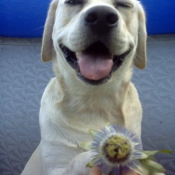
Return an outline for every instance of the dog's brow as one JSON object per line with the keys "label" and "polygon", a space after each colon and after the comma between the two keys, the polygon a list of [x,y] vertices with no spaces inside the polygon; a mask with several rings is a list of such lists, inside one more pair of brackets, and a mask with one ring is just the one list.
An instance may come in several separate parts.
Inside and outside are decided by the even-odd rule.
{"label": "dog's brow", "polygon": [[[80,2],[86,2],[86,0],[77,0]],[[67,0],[64,0],[65,3]]]}
{"label": "dog's brow", "polygon": [[114,2],[129,3],[133,3],[133,0],[114,0]]}

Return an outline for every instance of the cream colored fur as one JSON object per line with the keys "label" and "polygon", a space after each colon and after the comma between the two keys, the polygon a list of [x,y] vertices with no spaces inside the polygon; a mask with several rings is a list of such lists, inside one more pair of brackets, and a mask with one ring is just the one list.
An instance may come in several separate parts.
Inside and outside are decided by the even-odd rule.
{"label": "cream colored fur", "polygon": [[[143,9],[140,3],[135,0],[125,0],[134,6],[130,9],[126,9],[120,8],[116,9],[110,0],[90,0],[83,8],[79,6],[69,7],[64,4],[64,0],[53,0],[50,6],[46,22],[42,44],[42,57],[43,61],[48,61],[52,60],[54,70],[56,77],[50,81],[45,90],[42,98],[39,118],[41,131],[41,141],[38,147],[33,154],[21,175],[88,175],[89,171],[85,166],[90,160],[89,152],[84,152],[78,145],[82,142],[91,139],[88,133],[89,129],[100,129],[108,122],[126,127],[141,137],[141,132],[142,110],[137,91],[131,81],[133,65],[135,64],[138,68],[143,69],[146,64],[146,39],[145,18]],[[132,50],[126,58],[124,64],[115,72],[114,72],[110,81],[104,84],[97,86],[88,85],[78,78],[74,69],[71,68],[66,61],[59,47],[59,43],[62,43],[74,52],[78,52],[86,48],[89,43],[96,40],[96,36],[91,36],[83,25],[79,25],[81,16],[84,12],[92,7],[99,5],[108,6],[116,10],[119,16],[119,24],[111,35],[107,38],[101,38],[101,41],[110,44],[110,51],[115,54],[121,54],[126,51],[132,45]]]}

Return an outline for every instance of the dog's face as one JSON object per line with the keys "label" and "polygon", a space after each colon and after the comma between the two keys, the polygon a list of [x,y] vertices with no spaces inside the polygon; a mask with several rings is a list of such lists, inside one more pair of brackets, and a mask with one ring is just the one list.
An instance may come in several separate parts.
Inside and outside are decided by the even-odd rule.
{"label": "dog's face", "polygon": [[69,69],[71,74],[75,74],[81,81],[94,85],[105,83],[109,81],[111,77],[116,76],[117,72],[131,67],[133,63],[140,68],[144,68],[146,63],[146,38],[145,19],[143,10],[139,2],[135,0],[58,0],[54,0],[51,5],[45,27],[42,51],[42,57],[44,61],[49,61],[52,57],[49,51],[54,47],[60,63],[58,65],[60,70],[64,68]]}

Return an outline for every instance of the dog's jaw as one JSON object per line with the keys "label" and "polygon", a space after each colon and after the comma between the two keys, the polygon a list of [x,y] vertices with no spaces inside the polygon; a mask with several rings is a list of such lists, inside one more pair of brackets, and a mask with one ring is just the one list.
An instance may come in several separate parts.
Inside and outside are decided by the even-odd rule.
{"label": "dog's jaw", "polygon": [[[103,84],[107,82],[111,79],[112,74],[121,66],[125,60],[125,57],[130,53],[132,49],[130,47],[127,51],[120,55],[114,55],[110,53],[108,48],[102,43],[98,42],[91,44],[87,49],[86,49],[80,53],[81,52],[77,53],[72,51],[65,46],[61,44],[60,47],[67,62],[76,72],[77,76],[78,77],[83,81],[88,84],[93,85],[98,85]],[[86,61],[84,61],[85,59],[80,57],[90,57],[89,56],[99,57],[100,54],[102,58],[101,63],[102,64],[103,64],[102,70],[100,70],[92,70],[96,72],[94,73],[91,72],[91,67],[94,69],[95,65],[92,64],[94,63],[88,63],[90,64],[89,68],[85,65],[81,66],[81,61],[82,61],[86,62],[84,64],[87,64],[87,62],[97,62],[97,60],[98,59],[99,63],[100,58],[90,58],[88,59],[96,59],[96,60],[92,60],[90,61],[86,59]],[[97,69],[101,69],[100,65],[96,65]],[[86,68],[86,69],[90,69],[90,70],[82,70],[85,66]],[[99,53],[96,52],[101,52]]]}

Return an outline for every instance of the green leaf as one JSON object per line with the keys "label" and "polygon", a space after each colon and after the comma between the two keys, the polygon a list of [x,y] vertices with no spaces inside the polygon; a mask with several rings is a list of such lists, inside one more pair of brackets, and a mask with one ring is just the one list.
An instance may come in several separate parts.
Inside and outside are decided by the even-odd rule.
{"label": "green leaf", "polygon": [[163,171],[161,172],[165,172],[165,171],[164,167],[160,164],[154,161],[150,160],[147,162],[148,165],[153,167],[157,169],[158,170]]}
{"label": "green leaf", "polygon": [[89,130],[89,134],[90,133],[93,138],[99,131],[95,130],[91,130],[93,129]]}
{"label": "green leaf", "polygon": [[94,159],[85,166],[91,168],[97,165],[94,163],[98,161],[100,157],[96,156],[97,157],[93,158]]}
{"label": "green leaf", "polygon": [[87,151],[91,149],[91,142],[83,142],[78,145],[85,150],[87,150]]}
{"label": "green leaf", "polygon": [[138,174],[143,175],[148,175],[150,173],[142,166],[140,164],[136,169],[135,167],[133,168],[131,167],[129,168]]}
{"label": "green leaf", "polygon": [[162,153],[171,154],[173,152],[170,150],[158,150],[154,151],[143,151],[143,153],[145,153],[148,157],[151,156],[152,156],[158,153]]}
{"label": "green leaf", "polygon": [[92,161],[87,164],[86,167],[87,167],[91,168],[95,166],[95,163],[98,159],[98,157],[95,157]]}
{"label": "green leaf", "polygon": [[94,166],[92,162],[90,162],[85,166],[88,168],[92,168]]}
{"label": "green leaf", "polygon": [[161,153],[172,154],[174,152],[171,150],[160,150],[159,152]]}
{"label": "green leaf", "polygon": [[153,156],[150,156],[146,159],[149,160],[154,161],[155,160]]}
{"label": "green leaf", "polygon": [[86,168],[92,168],[93,166],[90,161],[86,166]]}
{"label": "green leaf", "polygon": [[143,152],[145,151],[142,151],[141,154],[142,154],[140,159],[139,160],[145,159],[148,158],[148,155]]}
{"label": "green leaf", "polygon": [[145,153],[148,157],[151,156],[155,155],[156,154],[160,152],[158,151],[143,151],[143,153]]}
{"label": "green leaf", "polygon": [[155,162],[151,160],[146,160],[148,159],[144,160],[141,160],[140,162],[143,167],[149,171],[149,173],[164,173],[165,171],[162,165]]}
{"label": "green leaf", "polygon": [[108,130],[110,130],[111,124],[109,122],[105,124],[105,128]]}

